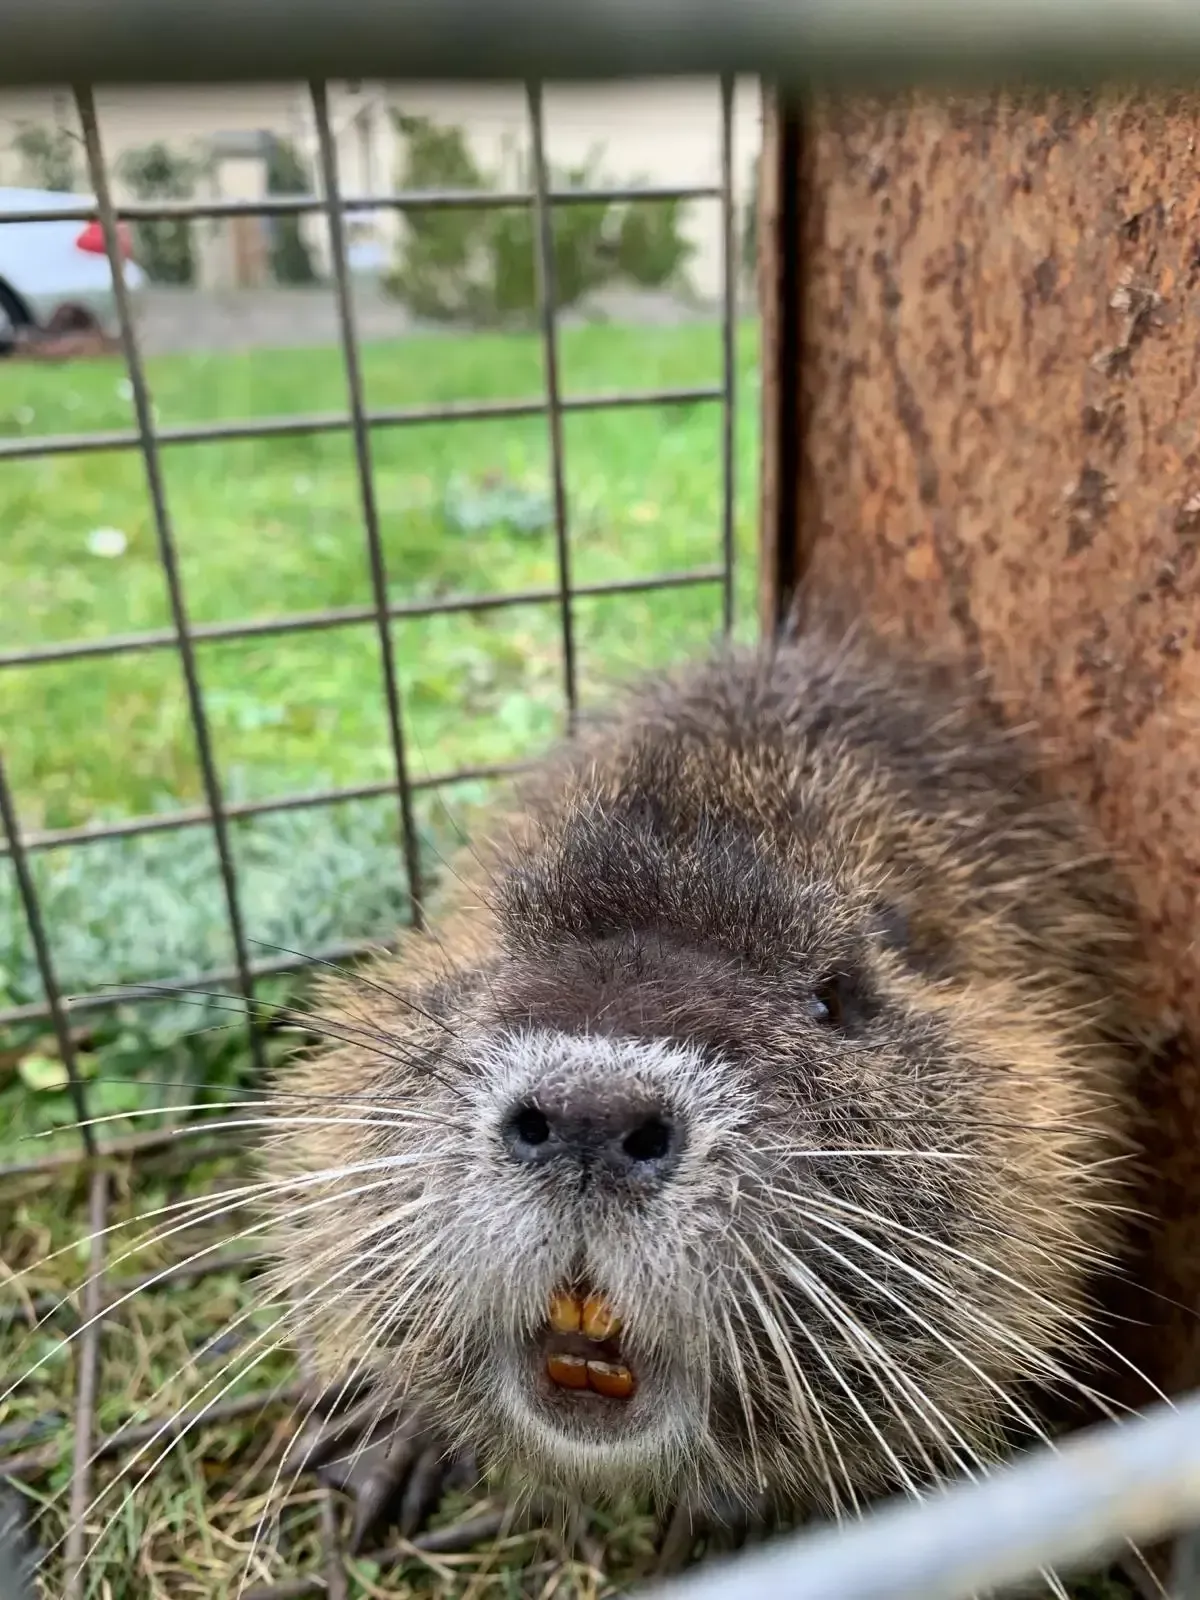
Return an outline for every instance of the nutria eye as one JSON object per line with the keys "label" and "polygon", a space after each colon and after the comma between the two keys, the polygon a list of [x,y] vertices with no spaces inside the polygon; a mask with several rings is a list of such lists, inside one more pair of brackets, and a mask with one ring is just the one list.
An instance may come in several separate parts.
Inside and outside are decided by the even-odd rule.
{"label": "nutria eye", "polygon": [[840,1025],[843,1019],[843,1000],[839,979],[832,976],[817,987],[810,998],[808,1007],[809,1013],[813,1020],[823,1025],[835,1027]]}

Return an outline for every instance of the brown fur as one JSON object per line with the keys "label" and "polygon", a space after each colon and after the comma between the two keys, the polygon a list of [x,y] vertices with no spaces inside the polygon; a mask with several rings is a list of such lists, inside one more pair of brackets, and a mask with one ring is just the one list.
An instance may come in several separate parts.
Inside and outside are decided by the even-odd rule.
{"label": "brown fur", "polygon": [[[366,968],[362,979],[325,982],[315,1008],[342,1040],[287,1068],[278,1081],[280,1125],[267,1156],[271,1176],[303,1183],[277,1199],[281,1281],[328,1358],[371,1360],[394,1392],[429,1407],[446,1436],[527,1477],[591,1494],[633,1487],[700,1501],[767,1496],[790,1509],[840,1512],[879,1491],[967,1469],[1039,1431],[1049,1391],[1082,1397],[1108,1349],[1093,1327],[1091,1284],[1121,1244],[1117,1223],[1138,970],[1124,895],[1079,819],[1044,794],[1018,742],[992,724],[973,689],[882,657],[873,645],[812,636],[759,658],[730,656],[641,692],[546,763],[492,839],[464,857],[435,926]],[[638,1041],[691,1048],[695,1074],[661,1064],[568,1067],[602,1094],[627,1082],[672,1102],[690,1133],[680,1168],[650,1196],[574,1186],[513,1167],[497,1131],[514,1093],[506,1065],[548,1030],[625,1051]],[[537,1330],[554,1283],[581,1271],[615,1302],[644,1382],[627,1427],[604,1442],[578,1423],[562,1438],[505,1374]],[[397,1157],[410,1165],[321,1178],[322,1171]]]}

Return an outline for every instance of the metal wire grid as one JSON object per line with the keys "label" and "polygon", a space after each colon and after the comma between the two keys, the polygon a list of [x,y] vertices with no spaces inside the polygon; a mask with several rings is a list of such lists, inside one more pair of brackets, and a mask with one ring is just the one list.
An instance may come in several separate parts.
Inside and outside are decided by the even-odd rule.
{"label": "metal wire grid", "polygon": [[[1117,1551],[1123,1538],[1152,1539],[1193,1521],[1200,1506],[1200,1396],[1172,1415],[1138,1421],[1119,1430],[1111,1425],[1051,1456],[1046,1452],[991,1479],[964,1485],[938,1502],[877,1515],[857,1529],[795,1541],[701,1575],[674,1592],[701,1600],[725,1600],[777,1590],[849,1600],[897,1600],[919,1593],[928,1600],[946,1600],[1030,1573],[1039,1565]],[[46,1004],[15,1015],[50,1016],[61,1033],[65,1020],[28,871],[28,851],[104,834],[82,829],[19,838],[13,804],[0,767],[0,806],[46,987]],[[83,1308],[85,1319],[96,1317],[82,1349],[72,1506],[86,1505],[99,1315],[104,1305],[141,1284],[116,1284],[103,1293],[103,1250],[97,1246]],[[158,443],[392,425],[435,418],[396,414],[283,419],[274,424],[160,431]],[[255,1592],[253,1600],[282,1600],[323,1592],[342,1600],[345,1593],[334,1530],[325,1507],[325,1576]],[[172,645],[176,636],[170,632],[0,658],[0,666]],[[258,206],[128,208],[124,216],[222,215],[323,209],[326,202],[308,198]],[[16,443],[0,452],[12,456],[137,446],[138,434]],[[218,631],[221,637],[368,621],[377,613],[369,609]],[[417,1541],[431,1549],[460,1549],[497,1531],[482,1518],[475,1528],[445,1530]],[[95,1444],[97,1460],[146,1442],[158,1425],[139,1424]],[[686,398],[724,398],[729,418],[733,399],[729,351],[732,299],[726,272],[726,386],[715,393]],[[526,415],[548,409],[542,403],[516,402],[509,407],[457,408],[451,415]],[[93,1232],[106,1220],[107,1190],[102,1167],[93,1170],[91,1204]],[[722,196],[726,209],[726,264],[730,266],[729,124],[726,98]],[[107,833],[140,831],[209,820],[200,810],[180,819],[143,819]],[[263,1397],[253,1396],[210,1408],[212,1422],[259,1410]],[[45,1446],[0,1463],[0,1474],[48,1464]],[[610,396],[581,404],[669,403],[671,396]],[[725,578],[728,616],[731,542],[727,475],[725,563],[714,576]],[[1199,1592],[1186,1561],[1172,1590],[1183,1600]],[[217,1269],[217,1259],[161,1275],[160,1283]],[[467,601],[470,606],[556,599],[553,593]],[[301,1383],[274,1398],[291,1405],[311,1398],[311,1387]],[[121,1140],[118,1153],[130,1153],[158,1140]],[[324,804],[331,796],[295,796],[288,805]],[[111,252],[114,240],[112,203],[103,219]],[[290,962],[257,964],[250,974],[285,969]],[[568,606],[572,592],[567,573],[558,599]],[[83,1576],[75,1571],[67,1595],[79,1595]],[[709,581],[709,575],[683,574],[674,581]],[[525,195],[501,197],[502,203],[533,203]],[[37,1165],[51,1168],[75,1157],[55,1157]],[[217,630],[195,628],[190,638],[212,637]],[[343,202],[342,210],[390,201]],[[78,1534],[67,1554],[77,1559],[82,1545]],[[226,807],[225,818],[246,813],[246,808]],[[442,195],[429,203],[454,204],[458,198]],[[582,403],[559,399],[560,413]],[[348,791],[344,799],[381,790]],[[410,195],[389,203],[418,204]],[[407,1552],[382,1552],[385,1561]],[[460,203],[487,203],[472,195]],[[335,263],[344,282],[345,261]]]}
{"label": "metal wire grid", "polygon": [[766,76],[795,89],[928,82],[989,84],[1014,78],[1080,84],[1150,75],[1177,83],[1200,63],[1200,13],[1190,0],[931,0],[693,0],[685,6],[623,0],[410,0],[401,9],[359,0],[332,7],[320,0],[248,0],[211,0],[204,8],[173,8],[168,27],[162,0],[7,0],[0,82],[23,86],[98,76],[127,83],[283,80],[302,78],[316,61],[334,79],[403,74],[427,81],[487,81],[536,75],[548,79],[741,73]]}
{"label": "metal wire grid", "polygon": [[[0,653],[0,670],[169,648],[180,654],[206,804],[111,824],[23,833],[0,749],[0,853],[10,856],[44,990],[44,1002],[0,1011],[0,1025],[48,1018],[53,1027],[79,1120],[80,1154],[91,1166],[89,1217],[93,1241],[90,1273],[83,1295],[70,1504],[74,1526],[66,1548],[67,1600],[84,1594],[85,1513],[95,1461],[147,1443],[162,1424],[130,1426],[109,1439],[95,1439],[95,1407],[104,1311],[143,1282],[105,1287],[105,1230],[110,1193],[103,1158],[140,1154],[206,1131],[198,1124],[102,1143],[94,1137],[68,1013],[152,1000],[163,993],[235,985],[250,1006],[256,978],[297,970],[306,964],[299,956],[252,962],[228,830],[231,820],[392,794],[397,800],[410,915],[419,926],[423,891],[413,807],[414,794],[471,778],[503,775],[513,767],[473,767],[415,780],[409,773],[391,624],[400,619],[546,603],[557,605],[561,632],[566,723],[572,726],[579,702],[573,616],[576,598],[720,583],[724,629],[732,627],[734,590],[736,238],[733,184],[733,79],[724,78],[720,87],[721,168],[718,186],[551,190],[548,177],[541,87],[526,89],[533,178],[530,190],[494,193],[440,191],[343,198],[325,82],[311,83],[323,194],[263,201],[117,206],[112,196],[92,89],[74,91],[96,206],[55,215],[82,221],[99,218],[113,275],[115,306],[138,426],[132,431],[0,441],[0,461],[138,448],[142,457],[172,618],[171,628]],[[348,400],[346,412],[158,429],[121,262],[119,220],[313,213],[326,215]],[[373,412],[365,402],[344,225],[349,210],[519,206],[533,211],[545,392],[538,398]],[[340,432],[351,432],[371,576],[372,604],[232,624],[194,625],[190,622],[161,466],[161,449],[189,443]],[[563,396],[559,370],[552,220],[556,204],[664,199],[718,200],[722,210],[722,382],[711,387]],[[390,602],[372,468],[371,439],[374,428],[538,415],[548,420],[558,578],[553,588],[453,597],[431,603]],[[328,789],[235,806],[224,800],[196,657],[196,644],[374,623],[378,635],[394,773],[387,782]],[[212,827],[235,960],[229,971],[180,975],[154,987],[112,989],[65,1001],[29,861],[35,851],[198,825]],[[700,568],[602,584],[572,584],[563,426],[565,414],[640,406],[667,406],[703,401],[720,403],[723,480],[720,561]],[[260,1600],[280,1600],[309,1593],[345,1594],[331,1507],[322,1512],[326,1577],[255,1592]],[[292,1394],[241,1398],[205,1408],[205,1420],[215,1422],[308,1394],[303,1384]],[[215,1254],[182,1272],[153,1275],[154,1285],[230,1269],[228,1254]],[[46,1465],[53,1443],[0,1461],[0,1476]],[[0,1177],[56,1169],[79,1158],[59,1155],[0,1167]],[[366,947],[351,943],[315,952],[310,960],[343,960]],[[251,1023],[249,1034],[256,1067],[262,1065],[261,1035]],[[8,211],[0,222],[45,220],[43,215]]]}
{"label": "metal wire grid", "polygon": [[[325,86],[314,83],[312,93],[325,197],[303,196],[270,201],[114,206],[90,90],[76,92],[96,207],[54,214],[82,220],[100,215],[111,260],[117,260],[116,220],[322,211],[329,219],[334,282],[349,396],[347,412],[156,429],[129,299],[119,270],[114,269],[116,309],[133,392],[136,430],[0,441],[0,460],[137,448],[142,454],[172,614],[171,628],[0,652],[0,670],[173,648],[181,655],[206,804],[107,824],[21,833],[0,758],[0,812],[6,829],[0,853],[13,859],[45,992],[43,1003],[0,1011],[0,1025],[45,1018],[63,1028],[64,1059],[76,1090],[81,1093],[45,927],[27,861],[37,851],[208,824],[214,829],[236,962],[231,973],[248,999],[256,976],[291,970],[293,961],[250,962],[228,838],[229,820],[397,794],[411,915],[419,922],[422,890],[411,801],[416,793],[470,779],[505,775],[512,767],[471,767],[415,779],[408,770],[390,624],[402,620],[555,602],[561,619],[565,703],[569,721],[578,706],[572,604],[578,599],[720,582],[726,631],[733,616],[736,263],[732,167],[732,81],[724,80],[721,91],[722,169],[718,186],[550,190],[548,183],[540,90],[528,90],[533,188],[496,194],[461,191],[341,198]],[[342,214],[352,209],[486,206],[528,206],[534,209],[546,388],[541,398],[372,411],[365,406]],[[243,622],[190,624],[159,461],[164,445],[347,432],[353,436],[374,603]],[[723,216],[724,293],[721,383],[715,386],[564,396],[560,386],[551,228],[552,207],[599,199],[619,200],[678,198],[721,201]],[[371,461],[371,436],[375,428],[546,415],[549,429],[558,583],[551,587],[407,602],[389,601]],[[379,636],[394,770],[391,780],[232,805],[225,802],[213,754],[196,656],[196,644],[347,627],[374,622]],[[665,406],[705,401],[722,404],[723,497],[720,560],[710,565],[651,577],[572,585],[562,419],[565,414],[641,406]],[[73,999],[72,1009],[95,1009],[148,997],[133,987]],[[195,987],[225,975],[205,972],[166,980],[165,988]],[[7,212],[0,222],[39,220],[28,212]]]}

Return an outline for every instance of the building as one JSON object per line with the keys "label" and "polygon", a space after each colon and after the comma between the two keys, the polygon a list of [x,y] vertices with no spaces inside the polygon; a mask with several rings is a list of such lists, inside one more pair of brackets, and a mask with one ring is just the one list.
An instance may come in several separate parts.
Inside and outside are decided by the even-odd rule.
{"label": "building", "polygon": [[[196,191],[231,198],[253,198],[266,190],[265,150],[272,139],[289,142],[312,173],[317,172],[315,131],[310,100],[303,86],[271,85],[108,89],[97,92],[102,132],[118,198],[132,198],[122,179],[121,157],[160,140],[172,152],[199,160],[206,171]],[[720,171],[719,91],[715,81],[674,80],[665,82],[549,87],[544,98],[548,160],[556,171],[578,166],[595,155],[611,183],[712,184]],[[361,84],[331,86],[330,103],[343,189],[348,196],[392,189],[404,152],[391,112],[396,108],[462,129],[476,161],[507,183],[516,184],[528,140],[524,94],[519,86]],[[265,226],[243,221],[198,223],[195,238],[198,283],[201,288],[255,287],[267,275]],[[40,182],[19,149],[23,129],[61,130],[67,138],[78,133],[69,93],[0,91],[0,182]],[[720,208],[706,201],[688,207],[683,229],[695,248],[688,285],[701,301],[715,300],[721,289]],[[350,230],[353,263],[367,273],[385,267],[402,247],[404,219],[394,210],[355,215]],[[760,136],[760,105],[756,83],[739,84],[735,101],[735,185],[742,204],[750,195]],[[318,265],[328,264],[326,230],[320,218],[309,218],[303,234]],[[78,187],[87,188],[80,151]]]}

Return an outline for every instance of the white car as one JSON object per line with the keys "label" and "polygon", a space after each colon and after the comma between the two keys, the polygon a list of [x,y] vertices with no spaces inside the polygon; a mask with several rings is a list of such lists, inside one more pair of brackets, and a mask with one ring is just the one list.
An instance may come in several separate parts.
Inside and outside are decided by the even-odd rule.
{"label": "white car", "polygon": [[[111,320],[112,276],[99,223],[83,223],[77,220],[55,220],[54,212],[95,206],[93,195],[0,186],[0,352],[10,342],[14,329],[42,320],[57,304],[68,301],[84,304],[104,322]],[[144,275],[133,260],[129,231],[121,224],[125,282],[135,291],[144,281]],[[45,212],[46,221],[5,222],[5,212]]]}

